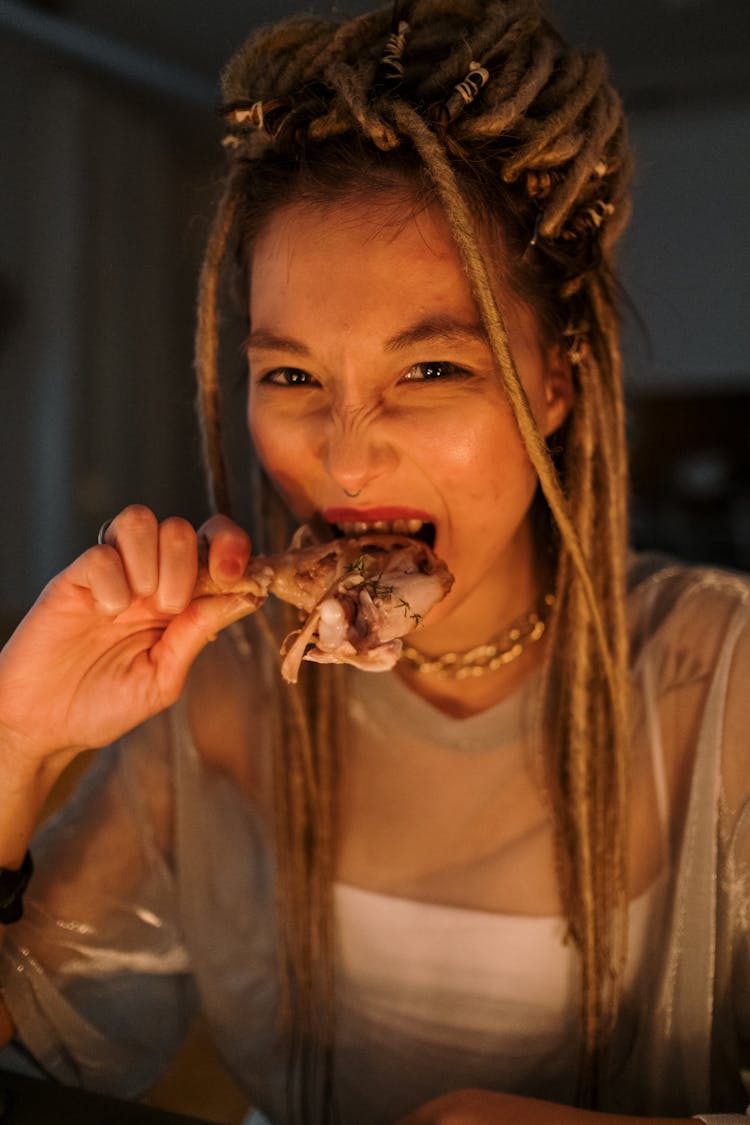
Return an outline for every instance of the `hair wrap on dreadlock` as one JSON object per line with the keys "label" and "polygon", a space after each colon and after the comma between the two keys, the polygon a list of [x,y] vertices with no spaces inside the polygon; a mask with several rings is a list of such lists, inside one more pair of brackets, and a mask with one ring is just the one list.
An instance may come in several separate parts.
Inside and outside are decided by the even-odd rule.
{"label": "hair wrap on dreadlock", "polygon": [[[258,232],[276,208],[301,200],[335,200],[358,194],[377,209],[379,194],[398,191],[441,205],[456,240],[506,391],[545,497],[556,573],[556,605],[551,624],[545,706],[555,737],[548,748],[547,776],[554,813],[561,894],[568,925],[581,953],[583,1098],[595,1092],[597,1062],[613,1021],[624,954],[627,647],[623,605],[627,469],[612,261],[613,246],[627,218],[629,159],[620,102],[609,86],[602,56],[569,48],[531,0],[415,0],[342,22],[304,17],[262,29],[238,52],[223,75],[229,172],[202,274],[197,352],[206,455],[218,505],[229,503],[221,445],[218,333],[219,276],[231,250],[245,262]],[[337,751],[335,670],[315,668],[277,724],[277,821],[281,927],[298,1121],[331,1120],[332,970],[331,882],[333,877],[335,761]],[[576,402],[552,457],[533,419],[511,352],[486,250],[494,223],[507,249],[498,266],[513,276],[550,340],[561,348],[576,375]],[[264,488],[254,507],[267,512],[270,492]]]}

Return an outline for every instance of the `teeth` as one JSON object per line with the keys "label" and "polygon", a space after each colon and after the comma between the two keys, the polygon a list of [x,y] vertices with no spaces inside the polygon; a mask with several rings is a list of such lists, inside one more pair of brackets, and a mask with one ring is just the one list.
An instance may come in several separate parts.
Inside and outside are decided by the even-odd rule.
{"label": "teeth", "polygon": [[338,525],[341,532],[346,536],[353,536],[360,535],[370,532],[387,533],[401,535],[416,535],[424,525],[424,521],[414,518],[409,519],[399,519],[391,521],[379,520],[370,522],[362,521],[348,521],[342,522]]}

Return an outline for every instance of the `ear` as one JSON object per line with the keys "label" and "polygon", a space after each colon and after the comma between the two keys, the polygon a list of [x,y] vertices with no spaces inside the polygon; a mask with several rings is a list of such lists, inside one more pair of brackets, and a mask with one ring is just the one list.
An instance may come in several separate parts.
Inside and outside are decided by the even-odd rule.
{"label": "ear", "polygon": [[545,398],[545,406],[541,427],[544,437],[548,436],[560,428],[566,419],[574,401],[575,395],[573,376],[570,364],[559,345],[555,344],[549,347],[546,354],[546,366],[544,378]]}

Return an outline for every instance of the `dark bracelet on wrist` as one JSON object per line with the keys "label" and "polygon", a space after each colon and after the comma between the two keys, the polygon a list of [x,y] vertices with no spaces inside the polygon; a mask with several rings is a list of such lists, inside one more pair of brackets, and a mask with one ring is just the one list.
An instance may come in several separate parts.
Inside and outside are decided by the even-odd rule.
{"label": "dark bracelet on wrist", "polygon": [[6,925],[16,922],[23,916],[23,894],[33,874],[33,863],[30,851],[27,850],[21,867],[16,870],[5,868],[0,868],[0,924]]}

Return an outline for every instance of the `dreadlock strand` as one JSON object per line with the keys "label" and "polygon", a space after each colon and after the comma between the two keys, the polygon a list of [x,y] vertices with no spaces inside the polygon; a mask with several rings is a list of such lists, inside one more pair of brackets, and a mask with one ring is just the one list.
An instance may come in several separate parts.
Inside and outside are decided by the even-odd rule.
{"label": "dreadlock strand", "polygon": [[489,63],[494,61],[495,57],[508,51],[518,39],[531,36],[539,25],[541,18],[538,13],[529,13],[529,5],[521,0],[515,3],[491,4],[488,8],[488,19],[484,25],[480,24],[468,41],[472,57],[486,56]]}
{"label": "dreadlock strand", "polygon": [[534,26],[533,18],[520,18],[522,4],[509,9],[504,5],[488,13],[489,18],[486,25],[479,24],[471,36],[463,39],[447,57],[433,69],[419,89],[419,95],[425,98],[433,97],[463,78],[471,60],[487,57],[487,61],[492,63],[509,55],[517,44]]}
{"label": "dreadlock strand", "polygon": [[[380,9],[365,13],[341,24],[331,40],[330,59],[337,61],[346,57],[352,60],[366,58],[372,63],[377,62],[380,40],[385,40],[391,28],[390,9]],[[325,62],[321,69],[325,68]]]}
{"label": "dreadlock strand", "polygon": [[586,181],[590,179],[593,171],[615,130],[620,108],[618,99],[605,89],[600,92],[590,109],[590,121],[586,133],[586,139],[565,177],[553,191],[545,209],[539,232],[544,237],[553,238],[558,234],[565,219],[570,213],[573,205]]}
{"label": "dreadlock strand", "polygon": [[333,105],[326,115],[311,122],[307,131],[307,135],[310,140],[316,142],[323,142],[343,135],[350,132],[352,128],[352,115],[348,108],[340,104]]}
{"label": "dreadlock strand", "polygon": [[544,152],[537,154],[534,162],[534,173],[527,172],[527,174],[537,174],[546,170],[557,168],[567,163],[577,156],[585,142],[585,136],[581,133],[569,133],[559,136]]}
{"label": "dreadlock strand", "polygon": [[464,202],[448,160],[438,141],[416,112],[402,103],[392,106],[392,113],[397,124],[412,140],[432,176],[449,219],[489,334],[491,346],[501,370],[508,397],[530,458],[539,478],[547,500],[576,566],[596,628],[603,662],[613,697],[617,694],[604,626],[578,538],[567,513],[566,506],[548,451],[535,423],[509,347],[507,331],[493,294],[492,285],[474,236],[470,214]]}
{"label": "dreadlock strand", "polygon": [[279,75],[277,89],[292,90],[300,86],[304,86],[308,80],[308,76],[313,79],[318,76],[321,69],[320,65],[321,52],[325,52],[330,41],[330,26],[326,22],[316,28],[309,36],[306,41],[298,46],[294,53],[290,53],[286,61],[286,65]]}
{"label": "dreadlock strand", "polygon": [[[330,742],[334,682],[342,670],[316,667],[310,683],[289,688],[280,707],[280,729],[274,776],[274,797],[277,849],[280,932],[280,1010],[288,1060],[288,1105],[292,1119],[300,1125],[328,1120],[322,1105],[331,1099],[323,1091],[332,1089],[334,992],[332,910],[334,867],[335,772]],[[256,619],[275,665],[279,666],[278,639],[262,612]],[[314,700],[315,723],[310,733],[307,719],[310,700]]]}
{"label": "dreadlock strand", "polygon": [[[532,166],[537,155],[541,155],[550,143],[560,135],[571,130],[606,78],[606,62],[599,53],[589,56],[582,56],[579,63],[581,78],[574,89],[556,112],[539,121],[528,119],[527,126],[528,138],[504,164],[503,177],[506,183],[511,183],[528,167]],[[586,69],[586,60],[590,65]]]}
{"label": "dreadlock strand", "polygon": [[623,498],[626,467],[621,394],[614,391],[619,361],[614,366],[606,341],[612,340],[610,318],[592,305],[601,345],[595,346],[592,361],[585,356],[582,363],[582,381],[586,384],[592,403],[591,417],[595,427],[591,462],[593,478],[593,494],[597,503],[596,526],[605,537],[611,579],[601,592],[602,603],[615,626],[613,630],[613,657],[623,685],[619,707],[613,712],[610,727],[604,715],[589,702],[594,745],[609,747],[604,770],[592,754],[591,767],[592,780],[598,789],[595,811],[596,870],[600,875],[599,895],[614,923],[605,931],[603,916],[599,921],[604,967],[611,966],[606,1007],[601,1014],[603,1029],[609,1034],[613,1021],[626,953],[626,932],[625,928],[626,884],[625,824],[623,818],[628,792],[625,755],[616,748],[625,745],[627,734],[627,636],[623,598],[612,594],[624,588],[624,556],[623,543],[626,533]]}
{"label": "dreadlock strand", "polygon": [[370,73],[366,76],[344,63],[337,63],[328,68],[327,77],[348,109],[353,119],[359,124],[362,131],[383,152],[397,146],[398,140],[393,131],[368,105],[367,94],[369,82],[374,74],[374,66],[369,68]]}
{"label": "dreadlock strand", "polygon": [[548,80],[556,63],[558,55],[556,45],[547,40],[542,40],[530,66],[524,66],[521,72],[525,75],[517,86],[515,95],[500,106],[488,105],[492,112],[459,125],[456,132],[459,137],[484,138],[501,135],[512,129],[515,123],[522,118]]}
{"label": "dreadlock strand", "polygon": [[[571,678],[569,689],[572,701],[572,712],[578,719],[571,725],[570,740],[566,755],[571,778],[572,835],[569,845],[575,861],[578,929],[582,961],[582,999],[583,1035],[581,1045],[581,1097],[585,1102],[593,1069],[599,1023],[600,988],[599,984],[598,900],[595,892],[597,837],[593,816],[595,805],[592,789],[591,748],[598,743],[592,738],[589,688],[595,642],[590,625],[590,616],[580,585],[572,588],[569,611],[585,624],[573,633],[573,645],[568,664]],[[575,521],[585,556],[590,559],[592,550],[594,495],[591,457],[594,451],[594,438],[592,430],[592,408],[588,389],[584,383],[578,390],[578,431],[575,438],[576,467],[579,483]]]}
{"label": "dreadlock strand", "polygon": [[195,346],[195,360],[199,393],[199,415],[201,424],[204,458],[208,468],[212,502],[215,510],[230,513],[230,502],[227,472],[221,446],[220,396],[218,366],[218,339],[219,329],[218,296],[221,269],[229,237],[236,215],[238,200],[231,181],[219,205],[211,231],[200,275]]}
{"label": "dreadlock strand", "polygon": [[[590,285],[590,300],[592,309],[600,326],[606,352],[606,363],[602,362],[599,367],[609,370],[609,379],[601,391],[607,390],[608,413],[613,422],[601,436],[601,449],[608,448],[607,442],[614,442],[613,457],[607,464],[608,472],[603,474],[606,480],[611,517],[606,523],[610,535],[608,556],[611,560],[615,590],[625,589],[625,560],[623,544],[627,540],[628,526],[627,493],[628,459],[625,411],[622,392],[622,361],[620,351],[611,344],[616,337],[617,325],[611,299],[604,291],[601,279]],[[615,626],[613,635],[615,641],[614,656],[623,685],[624,698],[618,714],[622,739],[627,736],[627,669],[628,665],[627,626],[624,598],[610,596],[610,614]],[[623,802],[628,793],[628,779],[624,755],[616,757],[617,791]],[[624,849],[617,859],[624,877]],[[600,415],[604,426],[605,412],[602,408]]]}
{"label": "dreadlock strand", "polygon": [[537,120],[522,123],[519,129],[519,140],[527,139],[540,128],[543,121],[551,117],[557,127],[557,114],[561,105],[577,90],[585,73],[590,58],[581,50],[571,50],[560,38],[547,21],[543,19],[540,34],[551,37],[559,46],[564,62],[555,72],[546,88],[541,92],[536,108],[538,115]]}
{"label": "dreadlock strand", "polygon": [[[568,852],[574,856],[580,846],[577,841],[582,834],[575,822],[576,810],[582,817],[581,806],[587,789],[582,779],[582,762],[586,755],[588,743],[587,686],[590,674],[591,625],[589,608],[580,584],[567,580],[560,609],[560,623],[565,631],[573,620],[580,622],[582,627],[572,631],[565,641],[569,656],[559,674],[567,680],[566,693],[570,695],[574,719],[571,723],[567,746],[564,737],[558,744],[559,767],[568,784],[563,790],[563,806],[559,815],[571,825]],[[567,436],[571,453],[566,463],[566,482],[570,496],[571,518],[579,537],[582,549],[588,556],[592,545],[592,521],[593,495],[589,455],[594,443],[591,428],[591,402],[585,383],[579,382],[576,391],[576,409]],[[567,544],[563,544],[563,552],[572,564]],[[579,918],[577,925],[579,936],[581,927]]]}
{"label": "dreadlock strand", "polygon": [[320,1011],[324,1021],[322,1038],[327,1047],[333,1044],[333,1026],[324,1020],[333,1012],[334,994],[334,980],[333,963],[327,952],[335,945],[333,927],[333,889],[335,878],[336,840],[336,800],[338,769],[335,750],[339,740],[334,738],[333,754],[331,744],[331,731],[337,723],[336,699],[342,697],[344,689],[344,670],[333,666],[319,669],[318,682],[316,728],[316,762],[321,805],[319,903],[321,943],[316,953],[316,959],[322,968],[324,1001]]}
{"label": "dreadlock strand", "polygon": [[299,74],[297,63],[298,51],[312,52],[316,43],[326,40],[331,33],[327,21],[306,17],[294,17],[282,24],[262,28],[244,44],[224,69],[221,76],[222,92],[225,104],[268,97],[273,92],[274,96],[286,95],[296,87]]}

